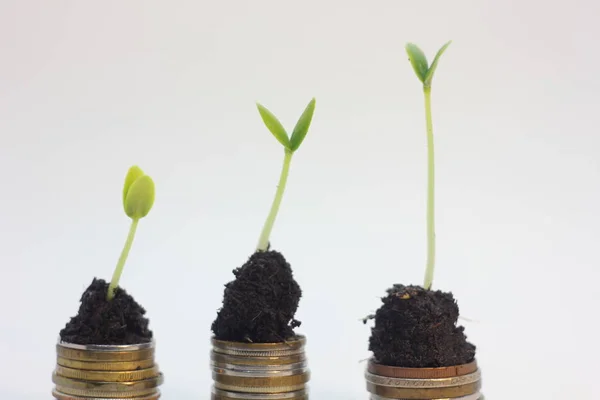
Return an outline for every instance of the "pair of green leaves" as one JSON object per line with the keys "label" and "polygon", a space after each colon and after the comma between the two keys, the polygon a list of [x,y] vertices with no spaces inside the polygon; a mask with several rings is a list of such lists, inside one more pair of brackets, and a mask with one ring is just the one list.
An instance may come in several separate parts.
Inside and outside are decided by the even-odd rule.
{"label": "pair of green leaves", "polygon": [[269,110],[257,102],[257,107],[263,121],[266,126],[279,142],[284,146],[287,151],[295,152],[300,146],[306,136],[311,123],[314,112],[316,100],[313,98],[307,106],[297,122],[290,137],[281,123]]}
{"label": "pair of green leaves", "polygon": [[432,80],[440,58],[451,43],[451,41],[449,41],[438,51],[431,65],[429,65],[425,55],[421,49],[416,45],[409,42],[406,46],[406,51],[413,68],[417,76],[423,84],[425,88],[430,88]]}
{"label": "pair of green leaves", "polygon": [[147,175],[137,166],[132,166],[129,170],[125,179],[123,191],[123,206],[126,214],[133,219],[139,219],[145,217],[149,212],[154,204],[155,196],[155,186],[153,180]]}

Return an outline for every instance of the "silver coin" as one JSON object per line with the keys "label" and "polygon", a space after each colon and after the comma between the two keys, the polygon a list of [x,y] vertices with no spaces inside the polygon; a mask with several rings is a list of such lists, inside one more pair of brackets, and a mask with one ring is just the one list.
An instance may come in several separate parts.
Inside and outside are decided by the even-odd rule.
{"label": "silver coin", "polygon": [[111,352],[120,351],[118,352],[133,351],[147,349],[156,347],[154,338],[151,342],[128,345],[83,345],[70,343],[62,341],[59,337],[57,344],[62,347],[71,349],[89,351],[104,351]]}
{"label": "silver coin", "polygon": [[231,376],[253,378],[264,378],[275,377],[292,376],[305,374],[309,372],[309,368],[303,368],[288,370],[257,371],[234,371],[221,369],[217,368],[213,368],[213,379],[218,375]]}
{"label": "silver coin", "polygon": [[226,353],[227,351],[231,351],[247,353],[254,353],[275,352],[279,351],[286,352],[291,352],[294,354],[301,353],[304,348],[306,343],[306,337],[302,335],[297,335],[297,337],[294,341],[275,343],[253,343],[237,342],[223,341],[212,338],[213,349],[219,353]]}
{"label": "silver coin", "polygon": [[245,364],[243,365],[227,363],[223,363],[212,361],[210,364],[213,369],[221,369],[235,372],[235,371],[247,373],[257,372],[278,371],[286,371],[306,368],[308,364],[306,361],[295,363],[290,364],[258,365],[249,365]]}

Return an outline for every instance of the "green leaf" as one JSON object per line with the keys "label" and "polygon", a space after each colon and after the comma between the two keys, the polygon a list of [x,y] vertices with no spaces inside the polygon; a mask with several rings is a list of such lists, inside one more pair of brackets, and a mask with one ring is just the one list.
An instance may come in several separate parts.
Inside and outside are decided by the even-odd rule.
{"label": "green leaf", "polygon": [[125,202],[127,194],[133,182],[144,175],[144,172],[137,166],[132,166],[128,171],[128,172],[125,179],[123,190],[123,205],[125,208]]}
{"label": "green leaf", "polygon": [[437,53],[433,61],[426,74],[425,78],[423,82],[426,87],[430,87],[431,86],[431,82],[441,56],[445,51],[451,43],[453,41],[448,41],[447,43],[443,45]]}
{"label": "green leaf", "polygon": [[290,141],[288,135],[286,131],[280,122],[268,109],[261,105],[262,104],[257,103],[257,107],[263,121],[266,126],[269,130],[275,137],[284,147],[289,149],[290,145]]}
{"label": "green leaf", "polygon": [[154,204],[155,196],[155,186],[153,180],[147,175],[143,175],[134,181],[131,185],[128,191],[125,202],[125,211],[128,216],[133,219],[139,219],[145,217],[149,212]]}
{"label": "green leaf", "polygon": [[424,83],[425,81],[428,70],[428,63],[425,55],[421,49],[416,45],[411,43],[407,43],[405,47],[407,53],[410,61],[415,72],[420,81]]}
{"label": "green leaf", "polygon": [[314,112],[316,100],[314,97],[309,103],[300,117],[295,127],[291,136],[290,143],[290,150],[293,152],[297,150],[300,146],[306,136],[311,123]]}

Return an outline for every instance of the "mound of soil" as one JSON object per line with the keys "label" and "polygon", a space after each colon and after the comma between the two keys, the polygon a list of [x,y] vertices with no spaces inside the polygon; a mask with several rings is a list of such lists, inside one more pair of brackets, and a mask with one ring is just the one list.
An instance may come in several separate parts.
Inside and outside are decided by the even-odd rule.
{"label": "mound of soil", "polygon": [[78,344],[119,345],[146,343],[152,340],[152,331],[148,330],[149,320],[143,316],[147,312],[124,290],[118,287],[115,292],[115,296],[110,302],[106,300],[108,283],[103,280],[94,278],[90,286],[86,289],[81,298],[81,304],[77,315],[70,320],[60,332],[61,341]]}
{"label": "mound of soil", "polygon": [[459,315],[459,308],[452,294],[439,291],[426,290],[418,286],[406,286],[397,284],[387,291],[388,295],[382,298],[383,305],[377,310],[374,318],[375,322],[369,342],[369,348],[373,353],[376,362],[384,365],[413,368],[430,367],[442,367],[463,364],[473,361],[475,354],[475,346],[467,342],[463,327],[456,325]]}
{"label": "mound of soil", "polygon": [[278,251],[255,252],[244,265],[234,270],[235,279],[225,285],[224,295],[222,308],[218,312],[216,320],[212,323],[212,330],[216,339],[228,341],[262,343],[281,342],[295,337],[293,329],[302,324],[294,318],[302,293],[298,283],[294,280],[291,266]]}

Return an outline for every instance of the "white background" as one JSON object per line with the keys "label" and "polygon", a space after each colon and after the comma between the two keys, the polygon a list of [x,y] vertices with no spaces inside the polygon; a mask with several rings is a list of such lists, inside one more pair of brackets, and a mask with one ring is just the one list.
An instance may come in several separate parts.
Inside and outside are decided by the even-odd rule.
{"label": "white background", "polygon": [[484,373],[484,392],[489,399],[594,399],[599,352],[597,347],[599,207],[598,127],[599,59],[597,50],[599,3],[595,1],[550,2],[546,1],[239,1],[0,1],[0,267],[0,398],[49,399],[57,333],[77,310],[79,297],[94,276],[110,278],[130,223],[120,207],[122,182],[128,166],[138,164],[156,180],[158,198],[150,215],[142,221],[121,284],[147,309],[157,341],[157,359],[166,377],[164,399],[208,399],[211,381],[208,363],[210,328],[232,269],[242,264],[253,250],[274,192],[283,152],[261,122],[253,102],[262,101],[290,128],[313,95],[318,102],[310,134],[293,160],[289,184],[272,237],[273,246],[287,256],[305,293],[300,306],[301,332],[308,336],[313,399],[367,399],[363,376],[369,329],[358,320],[378,307],[386,288],[396,282],[421,284],[425,261],[425,141],[422,93],[402,47],[408,40],[418,43],[430,57],[448,38],[454,41],[440,63],[433,85],[434,134],[436,139],[438,264],[434,287],[455,292],[469,339],[478,346],[477,358]]}

